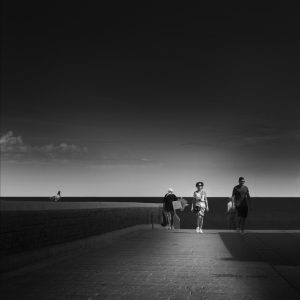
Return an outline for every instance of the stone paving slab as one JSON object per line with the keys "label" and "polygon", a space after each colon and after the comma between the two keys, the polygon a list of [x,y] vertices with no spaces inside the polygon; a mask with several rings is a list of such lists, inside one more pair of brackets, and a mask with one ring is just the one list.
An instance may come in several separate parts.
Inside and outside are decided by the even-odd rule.
{"label": "stone paving slab", "polygon": [[[225,240],[218,232],[199,234],[192,231],[141,230],[122,236],[110,245],[55,263],[53,265],[2,280],[0,286],[0,294],[2,299],[128,299],[167,299],[171,300],[182,299],[299,299],[300,295],[295,285],[286,278],[268,262],[249,244],[253,239],[250,234],[242,235],[230,233],[233,238]],[[228,247],[228,241],[235,244]],[[242,253],[237,256],[238,250]],[[289,266],[294,269],[298,266]]]}

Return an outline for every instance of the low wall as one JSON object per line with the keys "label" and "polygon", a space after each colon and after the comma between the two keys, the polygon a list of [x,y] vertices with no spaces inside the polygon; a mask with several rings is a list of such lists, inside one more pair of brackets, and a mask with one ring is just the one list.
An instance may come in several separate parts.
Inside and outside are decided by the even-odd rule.
{"label": "low wall", "polygon": [[105,233],[141,224],[160,223],[160,209],[158,205],[151,207],[115,207],[109,208],[87,209],[37,210],[28,211],[26,210],[1,210],[0,227],[0,255],[5,256],[13,254],[37,249],[48,246],[74,241],[80,239]]}
{"label": "low wall", "polygon": [[80,202],[78,201],[73,202],[67,201],[60,201],[56,202],[52,201],[35,201],[37,200],[29,201],[31,200],[21,201],[13,200],[0,200],[0,211],[31,211],[54,210],[67,210],[90,209],[115,208],[133,208],[131,207],[155,208],[163,205],[156,203],[150,203],[128,202],[101,202],[91,201],[93,202],[85,201]]}
{"label": "low wall", "polygon": [[[300,198],[252,198],[251,208],[246,223],[246,228],[256,230],[293,230],[300,229]],[[226,212],[227,198],[210,198],[208,199],[210,211],[205,214],[203,229],[226,229],[227,227]],[[184,212],[177,211],[177,213],[180,218],[180,224],[182,229],[192,229],[196,227],[196,218],[195,214],[191,212],[191,206],[189,205]],[[186,198],[190,204],[193,198]]]}
{"label": "low wall", "polygon": [[[149,203],[147,197],[142,203],[122,201],[118,203],[94,201],[72,202],[68,201],[55,203],[47,201],[19,201],[12,199],[0,200],[0,255],[2,259],[0,272],[15,269],[49,257],[56,257],[58,254],[87,247],[93,244],[101,244],[105,235],[117,234],[121,231],[131,230],[134,225],[136,229],[142,224],[158,224],[161,220],[161,204],[156,204],[162,200],[156,197],[156,203]],[[268,229],[287,230],[300,229],[300,198],[252,198],[252,205],[247,222],[247,229]],[[226,212],[227,198],[208,198],[210,211],[205,215],[204,229],[227,229]],[[177,211],[180,221],[180,228],[185,229],[195,228],[196,220],[195,214],[190,211],[190,205],[183,212]],[[185,198],[191,203],[192,198]]]}
{"label": "low wall", "polygon": [[[155,223],[160,223],[160,205],[152,203],[132,203],[90,202],[57,202],[14,201],[15,199],[0,200],[0,255],[7,255],[41,248],[47,246],[76,240],[140,224]],[[300,198],[252,198],[252,205],[247,222],[247,229],[272,229],[285,230],[300,229]],[[227,229],[226,214],[227,198],[208,198],[210,211],[205,215],[204,228],[211,229]],[[180,221],[180,227],[184,229],[195,228],[196,218],[188,206],[184,212],[177,211]],[[186,198],[190,204],[192,198]]]}

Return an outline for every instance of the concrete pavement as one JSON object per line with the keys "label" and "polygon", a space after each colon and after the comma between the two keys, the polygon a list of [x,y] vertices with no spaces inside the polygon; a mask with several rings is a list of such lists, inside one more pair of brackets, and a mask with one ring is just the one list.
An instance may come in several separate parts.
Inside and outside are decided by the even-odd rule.
{"label": "concrete pavement", "polygon": [[300,234],[296,232],[292,233],[262,233],[252,232],[242,235],[226,231],[207,231],[203,234],[197,234],[192,230],[176,230],[172,231],[153,229],[155,230],[141,230],[124,235],[111,244],[39,269],[30,271],[18,276],[1,280],[0,289],[1,298],[6,299],[139,299],[191,299],[300,299],[299,286],[300,281],[299,260],[298,255],[300,248]]}

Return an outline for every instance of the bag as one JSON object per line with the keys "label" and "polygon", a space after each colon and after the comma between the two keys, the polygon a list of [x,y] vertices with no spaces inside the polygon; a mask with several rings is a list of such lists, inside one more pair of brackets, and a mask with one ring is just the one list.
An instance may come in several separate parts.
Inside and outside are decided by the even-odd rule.
{"label": "bag", "polygon": [[200,208],[205,208],[206,210],[206,203],[202,201],[200,203]]}
{"label": "bag", "polygon": [[176,200],[178,201],[174,201],[172,202],[173,208],[174,210],[181,209],[182,209],[182,204],[180,200]]}
{"label": "bag", "polygon": [[197,213],[200,211],[200,207],[198,206],[194,206],[193,210],[196,214]]}
{"label": "bag", "polygon": [[183,198],[180,198],[179,202],[180,200],[181,204],[181,207],[182,205],[181,211],[184,211],[185,207],[188,206],[188,201]]}

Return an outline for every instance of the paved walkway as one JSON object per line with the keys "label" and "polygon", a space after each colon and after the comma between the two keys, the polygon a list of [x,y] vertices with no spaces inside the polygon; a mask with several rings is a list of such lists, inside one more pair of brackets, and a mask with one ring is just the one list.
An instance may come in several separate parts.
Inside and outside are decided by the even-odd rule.
{"label": "paved walkway", "polygon": [[0,295],[2,299],[112,299],[139,299],[143,300],[152,299],[215,299],[300,299],[299,289],[300,277],[299,263],[300,233],[248,233],[243,236],[235,233],[210,231],[204,234],[198,234],[190,230],[179,231],[151,230],[142,230],[124,235],[112,244],[40,269],[2,280],[0,286]]}

